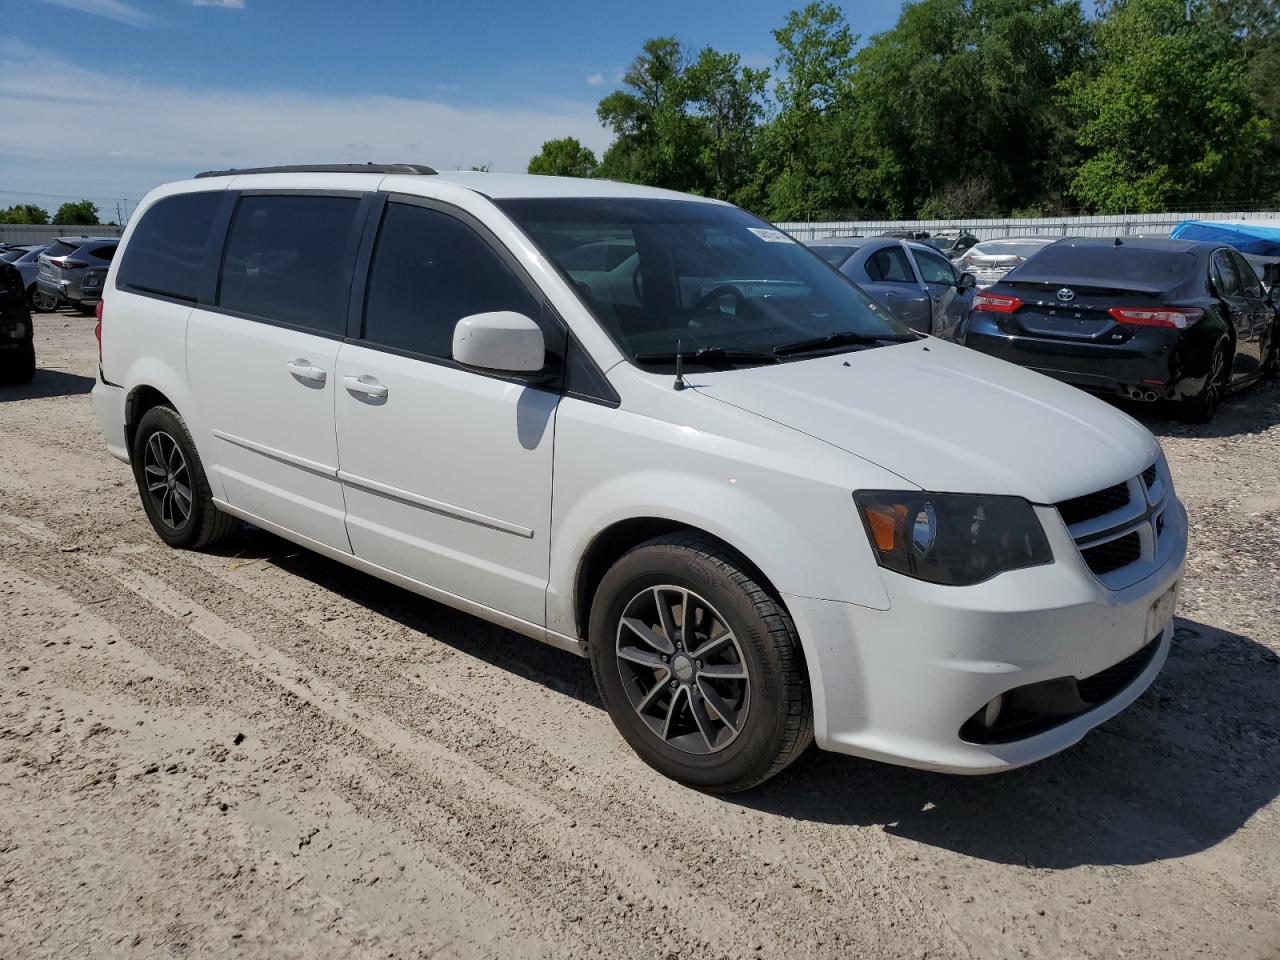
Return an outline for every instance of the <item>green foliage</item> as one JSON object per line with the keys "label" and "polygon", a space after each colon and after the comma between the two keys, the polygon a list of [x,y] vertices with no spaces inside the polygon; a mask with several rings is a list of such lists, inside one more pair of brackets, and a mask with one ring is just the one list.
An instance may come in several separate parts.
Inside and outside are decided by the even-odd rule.
{"label": "green foliage", "polygon": [[594,176],[598,166],[594,152],[582,145],[575,137],[565,137],[544,142],[540,152],[529,160],[527,172],[533,174],[587,178]]}
{"label": "green foliage", "polygon": [[0,211],[0,223],[11,224],[49,224],[49,214],[47,210],[33,204],[19,204]]}
{"label": "green foliage", "polygon": [[68,202],[61,205],[51,221],[55,225],[93,225],[99,223],[99,216],[97,206],[87,199],[75,202]]}
{"label": "green foliage", "polygon": [[1255,180],[1271,130],[1268,121],[1258,114],[1246,80],[1246,67],[1239,41],[1204,4],[1180,0],[1119,0],[1097,25],[1095,42],[1102,66],[1093,74],[1076,74],[1066,81],[1067,102],[1080,123],[1079,142],[1092,153],[1078,167],[1071,189],[1082,201],[1101,211],[1155,211],[1182,205],[1240,201]]}
{"label": "green foliage", "polygon": [[649,39],[615,91],[601,99],[596,113],[615,139],[599,162],[573,138],[546,142],[529,171],[594,175],[726,198],[774,220],[841,218],[864,215],[958,219],[1020,210],[1051,214],[1076,205],[1103,212],[1195,206],[1260,206],[1280,197],[1280,137],[1280,0],[1095,0],[1088,15],[1079,0],[917,0],[905,4],[896,26],[862,45],[837,5],[816,1],[790,13],[773,35],[778,48],[771,91],[769,71],[744,67],[737,54],[705,48],[693,56],[674,36]]}

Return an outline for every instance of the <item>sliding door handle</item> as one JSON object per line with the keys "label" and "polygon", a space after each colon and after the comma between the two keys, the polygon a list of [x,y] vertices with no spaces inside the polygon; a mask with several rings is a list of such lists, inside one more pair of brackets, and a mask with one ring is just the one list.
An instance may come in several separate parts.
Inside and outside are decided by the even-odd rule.
{"label": "sliding door handle", "polygon": [[311,364],[309,360],[300,358],[289,362],[285,365],[291,374],[300,379],[316,383],[324,383],[327,375],[325,370]]}

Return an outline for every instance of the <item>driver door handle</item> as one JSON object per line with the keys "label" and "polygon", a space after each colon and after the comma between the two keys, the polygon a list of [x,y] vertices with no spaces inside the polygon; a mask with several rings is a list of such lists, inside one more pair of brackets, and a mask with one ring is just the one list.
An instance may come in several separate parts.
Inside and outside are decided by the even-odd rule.
{"label": "driver door handle", "polygon": [[381,384],[369,376],[353,377],[344,377],[345,388],[351,393],[379,399],[386,398],[389,392],[387,386]]}
{"label": "driver door handle", "polygon": [[300,358],[286,363],[287,368],[292,375],[302,379],[318,383],[324,383],[327,375],[325,370],[313,365],[306,359]]}

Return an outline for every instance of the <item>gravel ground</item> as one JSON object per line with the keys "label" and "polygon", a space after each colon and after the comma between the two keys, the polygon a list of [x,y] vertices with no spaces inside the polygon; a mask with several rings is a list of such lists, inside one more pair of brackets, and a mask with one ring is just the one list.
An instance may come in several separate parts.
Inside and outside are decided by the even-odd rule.
{"label": "gravel ground", "polygon": [[255,531],[208,555],[167,550],[146,525],[127,468],[106,454],[89,408],[95,353],[91,318],[54,313],[37,317],[39,372],[32,386],[0,392],[0,957],[777,957],[1165,957],[1280,958],[1280,719],[1280,384],[1235,398],[1208,429],[1152,418],[1193,519],[1192,552],[1172,657],[1151,692],[1072,750],[1031,768],[992,778],[950,778],[811,751],[774,782],[735,799],[709,798],[657,778],[628,751],[601,709],[585,662],[413,596]]}

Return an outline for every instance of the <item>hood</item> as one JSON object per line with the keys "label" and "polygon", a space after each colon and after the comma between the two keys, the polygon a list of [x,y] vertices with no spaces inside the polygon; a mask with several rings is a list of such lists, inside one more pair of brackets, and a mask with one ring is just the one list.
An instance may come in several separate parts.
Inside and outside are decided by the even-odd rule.
{"label": "hood", "polygon": [[1049,378],[945,341],[932,339],[756,368],[697,375],[689,380],[700,393],[817,438],[897,474],[913,486],[932,491],[1017,495],[1043,505],[1098,490],[1136,475],[1153,462],[1160,450],[1152,434],[1129,416],[1090,395]]}

